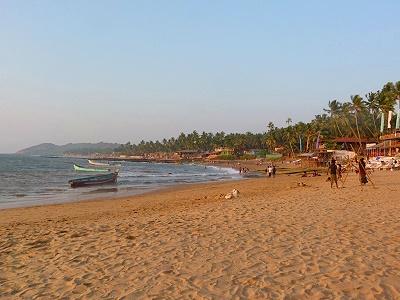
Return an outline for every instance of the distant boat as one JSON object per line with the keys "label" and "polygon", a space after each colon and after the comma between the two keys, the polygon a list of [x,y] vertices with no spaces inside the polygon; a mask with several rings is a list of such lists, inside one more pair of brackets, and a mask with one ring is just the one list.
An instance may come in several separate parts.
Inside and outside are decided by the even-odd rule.
{"label": "distant boat", "polygon": [[99,166],[110,166],[110,164],[108,163],[103,163],[91,160],[88,160],[89,164]]}
{"label": "distant boat", "polygon": [[121,166],[121,164],[117,164],[103,163],[91,160],[88,160],[89,164],[97,166],[108,166],[114,168],[122,167]]}
{"label": "distant boat", "polygon": [[91,176],[70,180],[68,182],[72,188],[81,187],[83,187],[97,185],[109,184],[116,183],[118,175],[118,172],[113,172],[115,173],[111,173],[102,175]]}
{"label": "distant boat", "polygon": [[112,169],[98,168],[87,168],[74,164],[74,167],[75,171],[92,172],[110,172],[111,170]]}

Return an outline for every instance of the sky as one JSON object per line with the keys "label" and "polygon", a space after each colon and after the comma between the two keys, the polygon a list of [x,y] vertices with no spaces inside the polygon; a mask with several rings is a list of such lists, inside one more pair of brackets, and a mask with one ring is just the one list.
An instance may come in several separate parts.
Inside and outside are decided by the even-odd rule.
{"label": "sky", "polygon": [[47,142],[62,144],[73,142],[136,142],[174,136],[190,131],[263,132],[269,120],[282,127],[289,116],[294,121],[309,121],[325,107],[330,99],[348,100],[350,96],[380,89],[385,82],[400,80],[400,32],[399,19],[400,1],[173,1],[35,1],[1,0],[0,5],[0,153],[10,153],[32,145]]}

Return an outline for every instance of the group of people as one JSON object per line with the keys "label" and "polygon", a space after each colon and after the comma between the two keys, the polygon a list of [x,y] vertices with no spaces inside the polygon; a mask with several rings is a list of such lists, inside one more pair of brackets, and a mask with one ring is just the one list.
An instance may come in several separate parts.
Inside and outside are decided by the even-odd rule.
{"label": "group of people", "polygon": [[[341,164],[336,164],[336,159],[332,158],[328,166],[328,174],[330,177],[331,188],[333,188],[333,184],[335,184],[337,189],[338,187],[338,180],[342,179],[343,168],[342,168]],[[358,169],[356,171],[359,175],[359,177],[361,185],[365,185],[368,181],[368,176],[366,170],[366,164],[364,158],[362,158],[357,162],[357,161],[355,162],[358,163]]]}
{"label": "group of people", "polygon": [[245,167],[241,167],[240,166],[239,171],[240,174],[249,172],[249,168]]}
{"label": "group of people", "polygon": [[270,165],[266,168],[265,172],[268,174],[268,177],[275,177],[276,173],[276,166],[274,165]]}
{"label": "group of people", "polygon": [[[318,172],[318,171],[314,169],[311,175],[311,177],[314,177],[321,176]],[[307,173],[307,171],[304,171],[303,175],[301,176],[304,177],[309,177]]]}

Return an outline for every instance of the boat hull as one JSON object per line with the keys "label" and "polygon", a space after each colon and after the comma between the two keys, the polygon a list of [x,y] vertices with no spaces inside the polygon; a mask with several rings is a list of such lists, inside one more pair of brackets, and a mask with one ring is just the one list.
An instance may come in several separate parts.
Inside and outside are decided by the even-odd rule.
{"label": "boat hull", "polygon": [[87,168],[74,164],[74,167],[75,171],[90,172],[109,172],[112,170],[105,168]]}
{"label": "boat hull", "polygon": [[110,164],[108,163],[103,163],[92,160],[88,160],[89,164],[97,166],[104,166],[102,167],[106,166],[110,166]]}
{"label": "boat hull", "polygon": [[98,185],[111,184],[116,183],[118,175],[118,173],[111,173],[109,174],[99,175],[86,177],[75,179],[68,181],[68,182],[72,188],[83,187]]}

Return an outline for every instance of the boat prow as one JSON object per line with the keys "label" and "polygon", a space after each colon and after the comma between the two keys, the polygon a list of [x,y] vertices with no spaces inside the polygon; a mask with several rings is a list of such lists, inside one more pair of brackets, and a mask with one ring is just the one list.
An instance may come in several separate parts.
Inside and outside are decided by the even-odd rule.
{"label": "boat prow", "polygon": [[93,160],[90,160],[89,158],[88,162],[89,164],[97,166],[110,166],[110,164],[108,163],[104,163]]}
{"label": "boat prow", "polygon": [[93,176],[84,177],[76,179],[70,180],[68,182],[71,186],[72,188],[83,187],[98,185],[111,184],[116,183],[118,175],[118,172],[114,172],[112,173]]}

